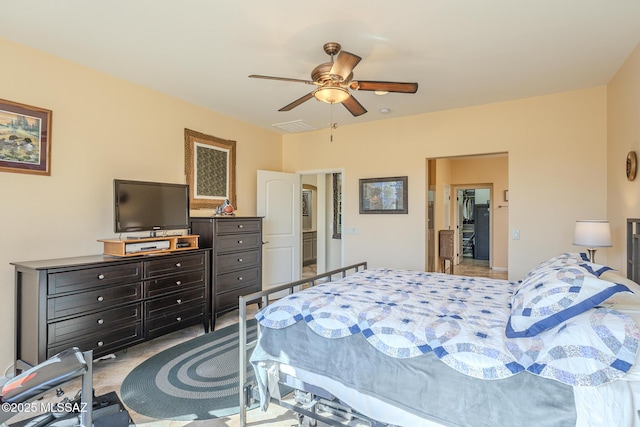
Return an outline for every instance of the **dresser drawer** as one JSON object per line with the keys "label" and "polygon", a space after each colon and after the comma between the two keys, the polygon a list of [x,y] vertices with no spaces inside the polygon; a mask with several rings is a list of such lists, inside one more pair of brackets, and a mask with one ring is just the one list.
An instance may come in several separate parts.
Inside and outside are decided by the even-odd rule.
{"label": "dresser drawer", "polygon": [[223,311],[229,309],[234,309],[238,307],[238,300],[239,296],[246,295],[256,292],[260,291],[260,283],[256,283],[242,288],[237,288],[231,291],[216,295],[215,300],[215,311]]}
{"label": "dresser drawer", "polygon": [[101,266],[62,272],[48,273],[48,294],[54,294],[79,291],[104,286],[109,286],[136,282],[141,280],[141,265],[139,262],[107,266]]}
{"label": "dresser drawer", "polygon": [[142,326],[141,322],[115,329],[111,329],[91,336],[76,337],[76,340],[51,346],[47,348],[47,359],[64,350],[71,347],[77,347],[82,351],[93,350],[93,357],[96,358],[102,356],[143,341]]}
{"label": "dresser drawer", "polygon": [[261,258],[261,250],[252,250],[254,251],[249,251],[230,254],[217,255],[214,262],[214,266],[215,270],[218,274],[254,266],[259,265]]}
{"label": "dresser drawer", "polygon": [[252,233],[248,234],[241,234],[217,236],[215,243],[217,246],[215,250],[217,254],[235,251],[241,251],[261,248],[261,237],[259,233]]}
{"label": "dresser drawer", "polygon": [[260,282],[260,275],[261,271],[260,267],[251,268],[229,273],[217,275],[215,279],[215,292],[218,293],[225,292]]}
{"label": "dresser drawer", "polygon": [[179,256],[172,256],[165,259],[163,256],[150,260],[144,262],[144,277],[146,278],[158,276],[166,274],[178,273],[178,272],[205,268],[205,253],[193,254],[188,254],[186,253]]}
{"label": "dresser drawer", "polygon": [[164,278],[145,281],[145,297],[155,297],[167,293],[195,287],[205,288],[205,272],[202,270],[164,277]]}
{"label": "dresser drawer", "polygon": [[221,220],[216,222],[217,232],[218,235],[225,234],[248,233],[255,232],[259,232],[261,227],[261,219],[235,219],[233,220]]}
{"label": "dresser drawer", "polygon": [[129,305],[79,317],[63,321],[56,322],[48,324],[48,342],[52,345],[72,341],[78,337],[85,336],[97,333],[104,333],[124,326],[136,324],[142,322],[142,302],[137,304]]}
{"label": "dresser drawer", "polygon": [[169,296],[158,298],[145,302],[146,314],[146,319],[151,319],[157,316],[162,315],[164,310],[169,309],[181,310],[184,307],[193,307],[197,305],[203,306],[205,299],[205,291],[204,288],[198,289],[176,293]]}
{"label": "dresser drawer", "polygon": [[117,305],[135,301],[141,299],[141,283],[105,288],[74,294],[51,298],[47,301],[48,313],[48,320],[74,315],[96,310],[102,310],[113,307]]}
{"label": "dresser drawer", "polygon": [[177,330],[198,323],[204,322],[204,310],[202,306],[198,307],[186,307],[180,310],[168,309],[163,312],[158,312],[156,317],[147,321],[147,336],[151,338],[157,336],[162,335],[172,330]]}

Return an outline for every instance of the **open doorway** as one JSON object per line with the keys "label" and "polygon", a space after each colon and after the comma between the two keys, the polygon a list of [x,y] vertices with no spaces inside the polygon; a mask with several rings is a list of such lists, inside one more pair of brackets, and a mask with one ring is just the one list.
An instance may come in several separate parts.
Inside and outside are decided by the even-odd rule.
{"label": "open doorway", "polygon": [[301,175],[302,191],[301,206],[302,262],[302,277],[310,277],[340,267],[342,263],[343,254],[341,230],[342,218],[341,202],[342,198],[342,172],[303,173]]}
{"label": "open doorway", "polygon": [[456,187],[457,214],[455,228],[457,236],[456,264],[484,266],[488,268],[491,264],[490,260],[491,256],[491,187],[466,187]]}
{"label": "open doorway", "polygon": [[[425,196],[427,200],[427,214],[426,263],[427,271],[444,271],[443,263],[455,265],[455,269],[445,269],[463,275],[466,270],[457,267],[466,261],[481,261],[486,271],[472,274],[477,276],[484,275],[489,277],[506,276],[508,267],[508,203],[502,198],[508,189],[508,153],[493,153],[488,154],[434,158],[427,159],[427,190]],[[453,242],[454,250],[447,252],[445,257],[440,257],[440,235],[453,237]],[[482,214],[482,229],[476,228],[475,217]],[[465,189],[468,200],[473,193],[473,204],[465,201]],[[454,230],[453,236],[451,232],[443,232],[443,230]],[[465,224],[465,208],[467,220]],[[473,217],[474,222],[468,221]]]}

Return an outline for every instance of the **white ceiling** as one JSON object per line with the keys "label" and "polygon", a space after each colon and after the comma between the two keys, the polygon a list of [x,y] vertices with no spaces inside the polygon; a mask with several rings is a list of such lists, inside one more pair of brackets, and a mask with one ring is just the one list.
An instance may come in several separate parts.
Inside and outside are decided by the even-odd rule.
{"label": "white ceiling", "polygon": [[[0,36],[268,129],[278,123],[302,120],[318,129],[327,128],[331,120],[331,106],[312,99],[286,113],[277,110],[311,91],[314,87],[298,83],[251,79],[247,75],[258,74],[308,80],[314,66],[331,60],[323,51],[324,42],[338,41],[344,49],[364,58],[354,70],[354,79],[419,82],[418,94],[389,94],[381,97],[369,92],[355,92],[355,97],[369,112],[355,119],[341,104],[334,107],[334,122],[343,125],[606,85],[640,40],[640,0],[400,0],[396,1],[358,0],[312,2],[297,0],[54,0],[3,0],[0,10]],[[385,106],[392,111],[384,116],[378,111]]]}

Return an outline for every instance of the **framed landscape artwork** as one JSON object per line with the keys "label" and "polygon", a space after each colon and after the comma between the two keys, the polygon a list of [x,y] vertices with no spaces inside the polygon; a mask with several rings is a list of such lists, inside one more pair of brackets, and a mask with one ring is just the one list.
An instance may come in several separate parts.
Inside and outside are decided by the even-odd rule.
{"label": "framed landscape artwork", "polygon": [[52,112],[49,110],[0,99],[0,172],[10,172],[45,175],[51,175],[51,130]]}
{"label": "framed landscape artwork", "polygon": [[236,156],[236,142],[222,139],[200,133],[189,129],[185,129],[185,171],[190,193],[190,208],[195,209],[214,209],[223,204],[227,199],[236,210],[235,178]]}
{"label": "framed landscape artwork", "polygon": [[407,176],[401,177],[376,178],[366,179],[360,179],[360,189],[359,196],[360,208],[359,213],[364,214],[408,214],[408,200],[407,196],[408,192],[407,180]]}

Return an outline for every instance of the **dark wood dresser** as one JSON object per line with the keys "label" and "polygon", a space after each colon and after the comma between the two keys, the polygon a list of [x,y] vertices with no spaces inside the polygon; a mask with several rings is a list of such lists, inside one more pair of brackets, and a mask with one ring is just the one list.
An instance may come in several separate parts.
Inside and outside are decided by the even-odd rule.
{"label": "dark wood dresser", "polygon": [[199,235],[200,247],[212,248],[211,301],[210,313],[211,317],[211,328],[214,329],[217,316],[238,308],[238,297],[262,290],[262,217],[249,217],[221,216],[219,217],[191,217],[191,233]]}
{"label": "dark wood dresser", "polygon": [[209,307],[210,249],[195,249],[174,253],[123,258],[102,255],[13,263],[15,267],[16,299],[16,371],[35,365],[67,348],[79,347],[81,351],[93,350],[94,357],[100,357],[170,332],[200,323],[209,331]]}

